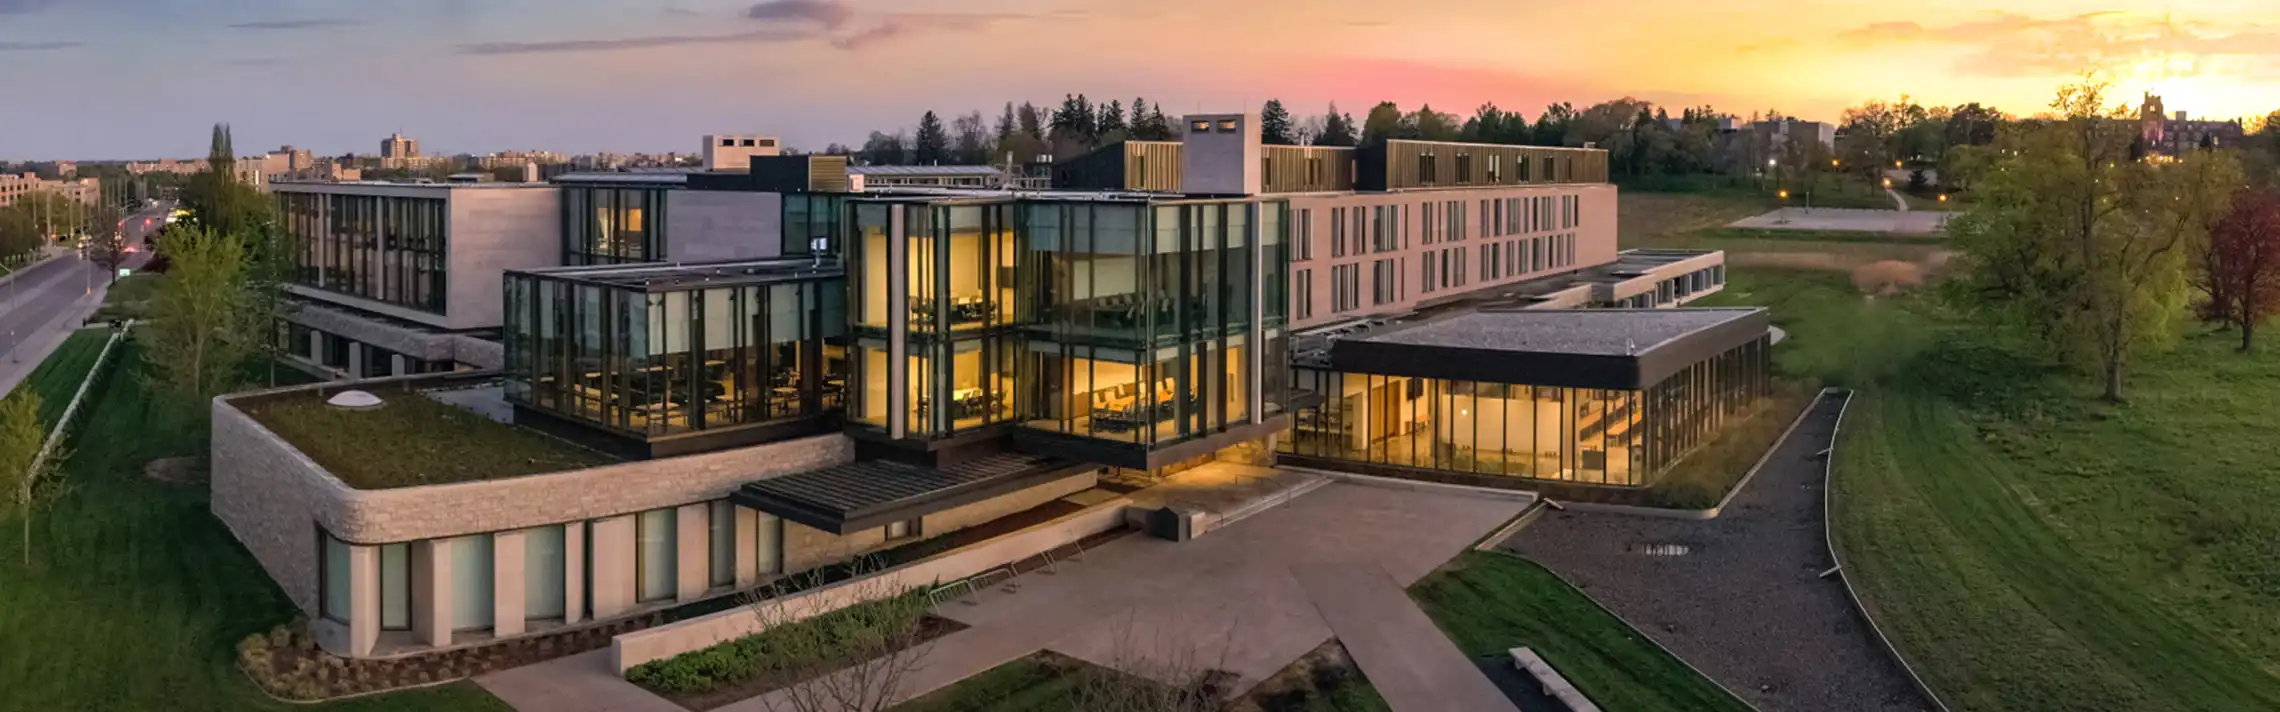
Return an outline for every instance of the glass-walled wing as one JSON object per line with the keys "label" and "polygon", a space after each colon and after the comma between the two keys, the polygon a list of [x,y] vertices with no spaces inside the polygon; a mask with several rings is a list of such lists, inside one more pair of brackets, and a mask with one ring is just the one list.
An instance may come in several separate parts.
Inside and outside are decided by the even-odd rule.
{"label": "glass-walled wing", "polygon": [[847,360],[839,329],[825,324],[844,318],[830,294],[844,288],[837,279],[783,282],[661,292],[509,273],[506,300],[507,394],[510,402],[626,433],[649,437],[739,426],[817,415],[838,402],[847,381]]}
{"label": "glass-walled wing", "polygon": [[276,195],[284,229],[294,243],[294,282],[304,286],[438,314],[446,309],[447,200],[436,198],[316,193],[282,192]]}
{"label": "glass-walled wing", "polygon": [[599,265],[653,262],[665,259],[664,236],[667,191],[662,189],[566,186],[561,189],[562,207],[563,262],[567,265]]}
{"label": "glass-walled wing", "polygon": [[1692,365],[1643,390],[1557,387],[1309,370],[1303,373],[1322,403],[1297,410],[1289,436],[1279,446],[1286,455],[1462,473],[1632,487],[1650,485],[1657,474],[1698,445],[1709,441],[1730,420],[1766,394],[1769,386],[1765,339],[1759,339]]}
{"label": "glass-walled wing", "polygon": [[821,245],[823,254],[828,257],[837,257],[843,254],[841,229],[847,196],[838,194],[810,193],[787,193],[782,195],[782,237],[781,254],[805,256],[815,254],[817,245]]}

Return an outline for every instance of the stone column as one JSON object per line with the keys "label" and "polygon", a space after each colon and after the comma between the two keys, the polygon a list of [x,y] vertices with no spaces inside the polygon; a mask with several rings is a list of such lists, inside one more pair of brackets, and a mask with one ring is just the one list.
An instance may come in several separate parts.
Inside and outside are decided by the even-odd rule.
{"label": "stone column", "polygon": [[349,626],[349,655],[353,657],[369,656],[375,650],[381,626],[381,596],[378,567],[379,548],[367,546],[350,546],[350,570],[351,612]]}
{"label": "stone column", "polygon": [[401,376],[410,375],[405,357],[399,354],[390,356],[390,376]]}
{"label": "stone column", "polygon": [[503,638],[523,634],[525,622],[525,536],[522,530],[493,533],[493,599],[494,637]]}
{"label": "stone column", "polygon": [[565,530],[565,545],[564,549],[565,567],[564,583],[565,589],[564,622],[568,624],[580,622],[584,618],[585,598],[585,522],[570,522],[563,525]]}
{"label": "stone column", "polygon": [[324,364],[323,353],[324,333],[311,329],[309,333],[310,342],[308,354],[312,362],[321,366]]}
{"label": "stone column", "polygon": [[348,378],[353,379],[362,378],[364,374],[364,365],[367,349],[366,345],[360,342],[350,341],[348,345]]}
{"label": "stone column", "polygon": [[452,594],[451,539],[416,541],[410,545],[412,624],[416,640],[440,648],[451,643],[454,616]]}
{"label": "stone column", "polygon": [[733,547],[736,553],[734,557],[736,570],[734,578],[734,586],[740,589],[749,588],[758,585],[758,559],[762,554],[757,547],[759,513],[752,509],[735,505],[732,509],[735,518]]}
{"label": "stone column", "polygon": [[680,506],[676,514],[676,571],[677,577],[676,600],[686,602],[701,597],[708,587],[710,578],[709,567],[709,518],[710,508],[706,502]]}
{"label": "stone column", "polygon": [[636,524],[634,515],[622,515],[592,522],[592,608],[595,619],[606,619],[618,616],[634,607],[637,589],[635,540]]}

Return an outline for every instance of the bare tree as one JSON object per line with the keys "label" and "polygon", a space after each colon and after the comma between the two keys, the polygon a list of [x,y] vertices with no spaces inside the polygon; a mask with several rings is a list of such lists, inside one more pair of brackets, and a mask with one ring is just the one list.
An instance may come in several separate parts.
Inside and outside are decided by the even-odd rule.
{"label": "bare tree", "polygon": [[[812,591],[806,595],[765,597],[757,595],[748,604],[771,642],[774,653],[764,665],[779,666],[775,673],[802,681],[760,697],[764,706],[773,712],[879,712],[901,702],[912,675],[921,668],[929,647],[928,619],[933,609],[926,592],[878,574],[882,567],[866,556],[843,566],[826,567],[795,577],[796,585],[776,589]],[[849,580],[834,585],[827,583],[833,570],[847,574]],[[828,610],[832,605],[851,603],[843,608]]]}
{"label": "bare tree", "polygon": [[1222,706],[1229,674],[1224,672],[1228,646],[1234,638],[1232,626],[1218,635],[1196,635],[1191,625],[1150,625],[1143,634],[1131,610],[1115,622],[1111,658],[1106,666],[1084,666],[1071,690],[1071,707],[1082,712],[1209,712]]}

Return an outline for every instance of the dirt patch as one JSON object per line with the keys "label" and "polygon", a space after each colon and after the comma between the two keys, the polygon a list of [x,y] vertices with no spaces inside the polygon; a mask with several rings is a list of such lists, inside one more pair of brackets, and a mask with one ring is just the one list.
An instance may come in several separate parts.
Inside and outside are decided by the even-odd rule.
{"label": "dirt patch", "polygon": [[1374,690],[1365,695],[1355,687],[1367,687],[1368,683],[1340,641],[1333,638],[1258,685],[1228,708],[1232,712],[1305,712],[1322,709],[1344,710],[1349,707],[1372,708],[1362,698],[1376,702]]}
{"label": "dirt patch", "polygon": [[1924,268],[1916,263],[1888,260],[1882,260],[1856,268],[1852,275],[1855,286],[1864,294],[1883,296],[1897,295],[1913,291],[1924,283]]}
{"label": "dirt patch", "polygon": [[151,479],[170,484],[183,485],[203,484],[208,478],[208,468],[206,459],[202,457],[189,456],[157,459],[146,464],[144,474]]}

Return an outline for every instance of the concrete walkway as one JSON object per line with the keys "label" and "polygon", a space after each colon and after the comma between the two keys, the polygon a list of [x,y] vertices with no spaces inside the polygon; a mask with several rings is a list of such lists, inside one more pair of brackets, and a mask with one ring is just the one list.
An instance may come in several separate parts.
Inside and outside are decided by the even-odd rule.
{"label": "concrete walkway", "polygon": [[1901,212],[1909,212],[1913,210],[1900,193],[1889,187],[1885,187],[1884,190],[1894,201],[1897,208]]}
{"label": "concrete walkway", "polygon": [[526,712],[549,711],[606,712],[686,712],[681,707],[636,686],[617,675],[610,664],[609,650],[602,649],[563,658],[475,677],[475,682],[517,710]]}
{"label": "concrete walkway", "polygon": [[1819,576],[1831,566],[1824,531],[1824,469],[1816,453],[1830,446],[1841,398],[1822,398],[1773,452],[1761,471],[1716,520],[1692,521],[1570,511],[1546,514],[1508,542],[1506,548],[1542,563],[1764,712],[1916,712],[1929,709],[1853,609],[1840,580]]}
{"label": "concrete walkway", "polygon": [[1933,235],[1944,230],[1950,214],[1941,212],[1845,208],[1783,208],[1728,224],[1734,228],[1778,230],[1852,231],[1914,235]]}
{"label": "concrete walkway", "polygon": [[1433,712],[1443,710],[1462,710],[1482,712],[1509,711],[1517,709],[1384,572],[1371,566],[1347,564],[1292,567],[1293,574],[1363,673],[1395,712]]}

